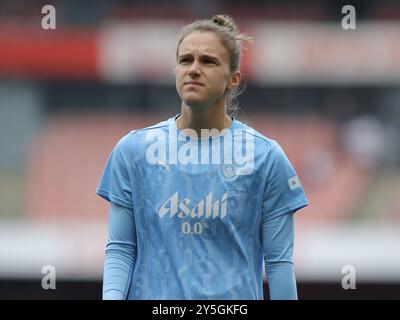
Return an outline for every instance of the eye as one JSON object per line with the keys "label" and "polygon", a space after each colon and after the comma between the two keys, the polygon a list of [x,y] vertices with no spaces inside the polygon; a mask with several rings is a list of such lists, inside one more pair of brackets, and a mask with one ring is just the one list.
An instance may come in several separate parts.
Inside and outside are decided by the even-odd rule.
{"label": "eye", "polygon": [[214,60],[210,59],[204,59],[204,63],[207,64],[216,64],[216,62]]}
{"label": "eye", "polygon": [[189,58],[185,57],[187,58],[183,58],[179,60],[179,62],[180,64],[184,64],[189,63]]}

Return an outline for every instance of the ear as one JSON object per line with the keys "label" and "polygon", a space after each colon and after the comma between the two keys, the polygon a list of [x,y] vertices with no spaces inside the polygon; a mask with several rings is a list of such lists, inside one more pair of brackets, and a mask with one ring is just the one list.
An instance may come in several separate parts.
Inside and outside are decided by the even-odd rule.
{"label": "ear", "polygon": [[229,90],[232,90],[238,87],[240,83],[241,78],[241,74],[240,71],[235,71],[231,76],[230,80],[227,87],[228,87]]}

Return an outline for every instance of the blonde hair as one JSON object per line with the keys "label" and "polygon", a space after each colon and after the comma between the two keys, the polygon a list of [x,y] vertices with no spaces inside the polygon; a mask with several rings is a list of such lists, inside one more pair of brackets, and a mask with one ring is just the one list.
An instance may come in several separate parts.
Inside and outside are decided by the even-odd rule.
{"label": "blonde hair", "polygon": [[[254,38],[244,33],[240,33],[238,28],[232,17],[222,14],[215,15],[210,19],[198,20],[183,27],[178,37],[176,52],[176,57],[178,60],[178,54],[179,48],[184,38],[191,33],[196,31],[207,32],[213,32],[219,36],[223,45],[224,45],[228,52],[229,56],[229,66],[232,73],[240,70],[240,66],[242,47],[242,42],[247,41],[252,42]],[[230,113],[233,114],[237,112],[238,104],[235,100],[241,92],[238,87],[230,92],[227,103],[229,111],[234,111]]]}

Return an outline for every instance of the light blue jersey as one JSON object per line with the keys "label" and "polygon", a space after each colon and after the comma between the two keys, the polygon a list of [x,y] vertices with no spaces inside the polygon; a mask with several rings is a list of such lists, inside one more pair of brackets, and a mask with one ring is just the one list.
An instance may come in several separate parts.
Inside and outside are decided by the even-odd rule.
{"label": "light blue jersey", "polygon": [[[278,218],[289,215],[308,204],[303,188],[295,171],[279,145],[237,120],[233,120],[230,128],[211,138],[194,138],[177,129],[174,117],[151,127],[132,131],[119,141],[110,155],[96,193],[127,211],[126,220],[112,219],[109,229],[125,229],[126,236],[122,240],[109,237],[108,249],[120,253],[127,244],[133,259],[125,257],[122,275],[112,273],[116,260],[106,262],[104,282],[107,286],[115,282],[122,281],[123,298],[130,299],[263,299],[262,273],[263,257],[273,270],[273,263],[285,262],[292,265],[293,230],[278,232],[271,227]],[[273,239],[279,243],[270,248]]]}

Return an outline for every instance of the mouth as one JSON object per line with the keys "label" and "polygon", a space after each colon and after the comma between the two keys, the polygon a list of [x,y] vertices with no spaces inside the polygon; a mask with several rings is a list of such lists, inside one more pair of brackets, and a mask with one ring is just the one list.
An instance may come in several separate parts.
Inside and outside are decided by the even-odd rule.
{"label": "mouth", "polygon": [[204,86],[204,84],[200,82],[196,81],[187,81],[189,82],[185,82],[184,85],[195,85]]}

